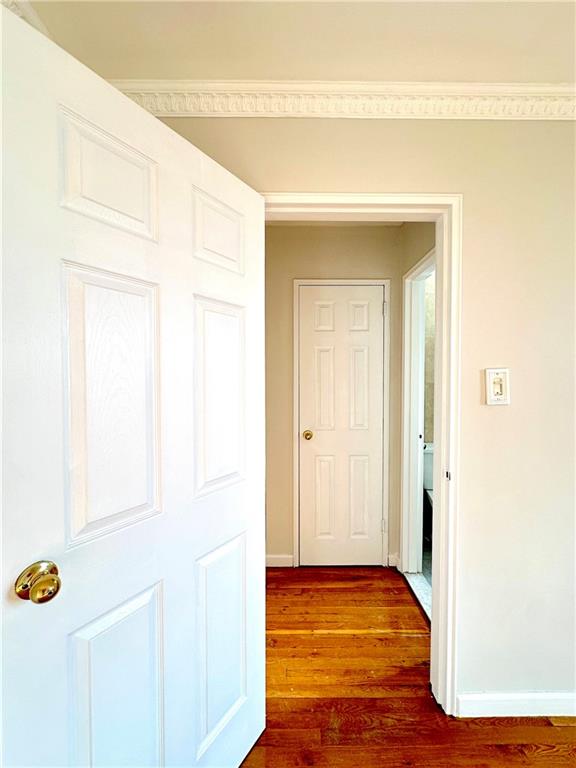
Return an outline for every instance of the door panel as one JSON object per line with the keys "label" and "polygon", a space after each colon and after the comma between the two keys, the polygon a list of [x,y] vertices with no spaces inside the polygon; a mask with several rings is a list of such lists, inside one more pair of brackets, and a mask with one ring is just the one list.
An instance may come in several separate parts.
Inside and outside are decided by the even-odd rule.
{"label": "door panel", "polygon": [[[6,766],[238,766],[264,726],[264,425],[263,202],[260,196],[12,14],[2,8],[3,33],[4,181],[11,194],[3,198],[4,294],[4,410],[3,649],[4,757]],[[62,591],[44,606],[20,601],[12,588],[22,569],[43,557],[58,563]],[[38,702],[49,702],[47,716],[34,717],[34,739],[28,714],[38,712]]]}
{"label": "door panel", "polygon": [[196,489],[199,494],[211,492],[242,479],[245,450],[245,431],[244,416],[245,412],[244,321],[244,307],[196,296],[196,386],[197,470]]}
{"label": "door panel", "polygon": [[68,462],[70,473],[69,547],[131,524],[159,511],[158,486],[158,410],[157,285],[103,271],[65,263],[63,268],[65,299],[65,334],[68,365],[67,410],[69,415]]}
{"label": "door panel", "polygon": [[198,757],[201,757],[245,701],[247,693],[246,622],[246,556],[245,537],[241,535],[201,558],[197,562],[198,584],[199,622],[198,626],[199,676],[202,688]]}
{"label": "door panel", "polygon": [[350,429],[363,430],[369,430],[369,414],[368,410],[369,402],[369,388],[370,384],[369,371],[369,347],[365,345],[363,346],[352,346],[350,349],[350,386],[349,390],[350,394]]}
{"label": "door panel", "polygon": [[243,245],[243,218],[241,213],[215,199],[197,192],[195,195],[196,257],[217,265],[225,269],[243,274],[244,270]]}
{"label": "door panel", "polygon": [[315,362],[314,371],[315,421],[316,429],[333,430],[335,425],[335,379],[334,346],[316,346],[314,350]]}
{"label": "door panel", "polygon": [[62,205],[120,228],[153,239],[157,239],[157,166],[154,161],[120,139],[71,111],[61,107],[62,142],[61,171],[63,182]]}
{"label": "door panel", "polygon": [[[73,758],[75,764],[106,766],[156,766],[162,761],[163,740],[162,594],[161,585],[155,585],[73,633],[71,637],[72,679],[76,740]],[[111,679],[121,679],[123,684],[117,687],[113,698],[108,694]]]}
{"label": "door panel", "polygon": [[[300,563],[308,565],[383,564],[382,522],[383,510],[383,452],[383,341],[383,287],[370,285],[302,285],[299,289],[299,360],[300,550]],[[304,430],[311,430],[314,436],[308,441],[303,436]]]}
{"label": "door panel", "polygon": [[369,534],[369,513],[370,491],[369,483],[370,457],[366,455],[362,456],[354,455],[349,457],[350,519],[350,538],[367,538]]}
{"label": "door panel", "polygon": [[336,535],[335,522],[335,455],[317,455],[314,460],[315,467],[314,478],[314,486],[315,494],[313,510],[315,523],[314,530],[316,539],[334,539]]}

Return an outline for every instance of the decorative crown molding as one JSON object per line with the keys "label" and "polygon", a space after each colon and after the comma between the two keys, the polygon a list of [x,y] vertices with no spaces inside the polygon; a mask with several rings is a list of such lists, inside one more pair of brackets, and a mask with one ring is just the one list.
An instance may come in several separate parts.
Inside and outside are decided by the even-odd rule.
{"label": "decorative crown molding", "polygon": [[112,80],[112,84],[157,117],[279,117],[379,119],[387,118],[406,119],[545,120],[576,120],[576,92],[573,84],[432,83],[274,81]]}

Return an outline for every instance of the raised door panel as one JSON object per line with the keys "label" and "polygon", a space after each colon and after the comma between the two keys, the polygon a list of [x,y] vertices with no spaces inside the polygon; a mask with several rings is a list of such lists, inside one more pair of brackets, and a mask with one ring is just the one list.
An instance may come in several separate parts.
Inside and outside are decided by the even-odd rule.
{"label": "raised door panel", "polygon": [[153,284],[100,270],[66,263],[64,270],[66,296],[65,335],[68,339],[69,485],[68,546],[74,546],[159,512],[158,463],[158,411],[157,288]]}
{"label": "raised door panel", "polygon": [[369,346],[352,346],[349,352],[349,385],[350,429],[357,430],[367,430],[369,426]]}
{"label": "raised door panel", "polygon": [[335,426],[335,362],[334,347],[315,347],[314,352],[314,390],[315,412],[314,426],[319,430],[333,430]]}
{"label": "raised door panel", "polygon": [[196,190],[194,195],[195,217],[195,256],[200,259],[232,272],[244,274],[244,224],[242,214],[220,201]]}
{"label": "raised door panel", "polygon": [[140,768],[163,765],[163,743],[162,588],[157,584],[72,633],[70,641],[72,676],[72,752],[74,765],[104,767],[136,766]]}
{"label": "raised door panel", "polygon": [[244,473],[245,419],[245,366],[244,309],[236,305],[196,296],[196,390],[195,394],[196,448],[196,494],[201,495],[218,490],[242,479]]}
{"label": "raised door panel", "polygon": [[246,542],[243,534],[220,546],[197,561],[197,608],[198,612],[197,633],[198,681],[199,688],[197,760],[203,755],[241,708],[247,697],[247,648],[246,621],[247,603]]}
{"label": "raised door panel", "polygon": [[62,176],[62,205],[72,210],[124,230],[152,239],[157,239],[157,167],[155,162],[133,147],[69,110],[61,107],[61,118],[63,139]]}
{"label": "raised door panel", "polygon": [[335,302],[331,301],[316,301],[314,304],[314,331],[324,331],[333,332],[335,329]]}
{"label": "raised door panel", "polygon": [[335,457],[331,455],[320,455],[315,457],[314,478],[314,505],[315,535],[316,539],[335,538],[335,506],[336,502],[335,479]]}
{"label": "raised door panel", "polygon": [[369,320],[370,302],[367,300],[354,300],[348,302],[349,312],[349,331],[369,331]]}
{"label": "raised door panel", "polygon": [[351,455],[349,458],[349,500],[350,522],[350,532],[351,538],[367,538],[368,534],[368,518],[370,491],[369,482],[369,457],[360,455]]}

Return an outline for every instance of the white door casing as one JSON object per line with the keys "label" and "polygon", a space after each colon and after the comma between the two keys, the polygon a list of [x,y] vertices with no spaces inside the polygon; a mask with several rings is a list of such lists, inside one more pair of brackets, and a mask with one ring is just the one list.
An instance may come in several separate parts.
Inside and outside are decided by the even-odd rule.
{"label": "white door casing", "polygon": [[[458,545],[459,465],[460,452],[461,300],[462,240],[463,195],[459,194],[429,193],[350,193],[264,192],[267,221],[360,222],[435,221],[436,287],[435,397],[433,560],[433,576],[432,599],[434,609],[431,624],[431,688],[436,699],[448,715],[458,712],[457,656],[459,652],[457,587],[459,570]],[[294,500],[294,562],[298,564],[298,493],[295,487]],[[297,399],[295,397],[294,466],[298,465]],[[389,558],[397,562],[395,553],[390,553]]]}
{"label": "white door casing", "polygon": [[[388,491],[384,478],[383,444],[384,384],[384,346],[385,298],[383,285],[323,284],[300,284],[298,288],[299,422],[300,554],[300,565],[379,565],[383,564],[384,496]],[[303,435],[309,429],[314,435],[307,441]]]}
{"label": "white door casing", "polygon": [[[237,766],[264,727],[264,425],[263,198],[18,18],[2,8],[4,145],[3,251],[4,261],[3,728],[4,761],[6,766]],[[52,601],[40,606],[17,599],[12,586],[21,569],[44,557],[58,563],[63,589]]]}

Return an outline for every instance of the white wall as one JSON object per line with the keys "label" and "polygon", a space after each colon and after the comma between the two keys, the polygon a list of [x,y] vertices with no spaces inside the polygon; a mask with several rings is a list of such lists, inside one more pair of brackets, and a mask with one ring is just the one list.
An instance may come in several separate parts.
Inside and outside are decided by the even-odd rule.
{"label": "white wall", "polygon": [[[495,691],[568,691],[575,683],[574,363],[574,128],[566,122],[241,119],[200,119],[167,120],[198,146],[261,191],[438,192],[463,194],[462,438],[458,546],[459,551],[457,688],[460,692]],[[482,370],[492,366],[510,366],[512,403],[509,407],[486,407],[482,401]]]}

